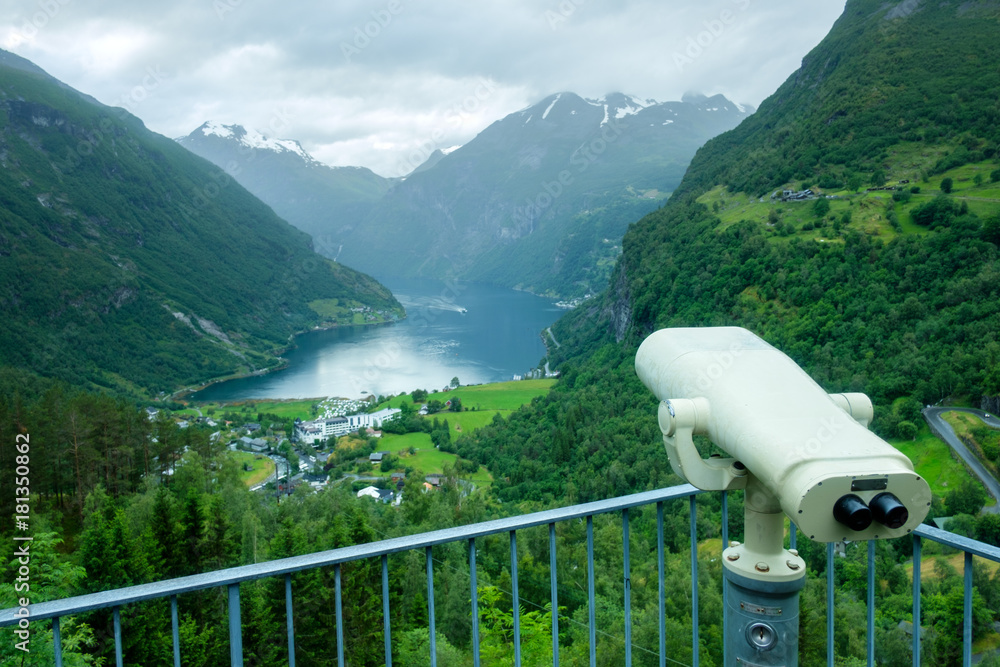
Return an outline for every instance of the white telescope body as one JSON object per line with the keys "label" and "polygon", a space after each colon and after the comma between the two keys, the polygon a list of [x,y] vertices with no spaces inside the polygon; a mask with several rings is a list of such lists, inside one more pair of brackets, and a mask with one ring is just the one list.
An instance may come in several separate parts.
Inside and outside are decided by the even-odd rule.
{"label": "white telescope body", "polygon": [[[865,428],[873,415],[870,401],[861,394],[829,395],[791,359],[744,328],[722,327],[659,330],[646,338],[636,356],[636,371],[643,382],[661,401],[661,428],[668,437],[679,412],[693,425],[693,433],[705,435],[739,462],[730,468],[746,470],[778,500],[783,511],[809,539],[822,542],[897,537],[911,532],[925,518],[932,496],[927,482],[915,473],[909,459]],[[676,473],[699,485],[684,469],[683,458],[667,446]],[[871,506],[867,524],[855,520]],[[740,488],[738,484],[718,488]]]}

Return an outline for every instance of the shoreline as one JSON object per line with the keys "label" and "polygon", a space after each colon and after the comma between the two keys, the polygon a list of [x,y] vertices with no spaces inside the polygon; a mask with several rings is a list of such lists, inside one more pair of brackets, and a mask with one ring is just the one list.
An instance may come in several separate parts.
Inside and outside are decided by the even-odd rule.
{"label": "shoreline", "polygon": [[[288,360],[281,356],[298,346],[294,342],[298,336],[320,331],[327,331],[341,328],[356,327],[360,328],[392,325],[407,318],[404,313],[404,317],[393,320],[356,324],[342,325],[318,326],[291,334],[289,338],[289,345],[279,350],[274,355],[279,363],[271,367],[214,378],[193,387],[187,387],[174,391],[167,399],[182,402],[186,400],[194,400],[187,397],[219,383],[264,375],[282,370],[288,367]],[[309,400],[307,399],[240,399],[244,401],[249,400]]]}

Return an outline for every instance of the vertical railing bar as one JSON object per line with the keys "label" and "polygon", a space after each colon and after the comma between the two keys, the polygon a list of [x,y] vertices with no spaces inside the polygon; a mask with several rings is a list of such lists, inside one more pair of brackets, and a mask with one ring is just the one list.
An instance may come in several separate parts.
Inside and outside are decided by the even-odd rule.
{"label": "vertical railing bar", "polygon": [[433,570],[432,547],[428,546],[425,550],[426,556],[426,560],[428,611],[429,635],[430,663],[430,667],[436,667],[436,628],[434,598]]}
{"label": "vertical railing bar", "polygon": [[[723,551],[729,547],[728,508],[728,491],[721,491],[721,517],[722,547]],[[723,580],[722,593],[722,636],[727,637],[728,599],[728,585]],[[728,644],[723,640],[723,665],[728,664]]]}
{"label": "vertical railing bar", "polygon": [[874,637],[874,625],[875,585],[875,540],[868,540],[868,546],[867,581],[868,581],[867,604],[867,636],[866,640],[867,652],[867,663],[868,667],[874,667],[874,646],[875,642]]}
{"label": "vertical railing bar", "polygon": [[295,667],[295,647],[294,626],[293,611],[292,588],[291,573],[285,575],[286,613],[286,624],[288,643],[289,667]]}
{"label": "vertical railing bar", "polygon": [[972,663],[973,638],[972,631],[972,602],[973,580],[973,559],[972,552],[966,551],[964,555],[964,597],[963,620],[963,667],[970,667]]}
{"label": "vertical railing bar", "polygon": [[473,661],[474,667],[480,667],[480,635],[478,611],[478,600],[476,566],[476,551],[475,538],[470,538],[469,544],[470,587],[471,591]]}
{"label": "vertical railing bar", "polygon": [[558,667],[559,663],[559,634],[557,576],[556,537],[555,523],[549,523],[550,568],[552,635],[553,667]]}
{"label": "vertical railing bar", "polygon": [[697,517],[696,504],[696,496],[690,495],[689,501],[690,537],[691,559],[692,599],[692,667],[699,667],[699,649],[700,645],[699,634],[699,609],[698,588],[697,533],[696,521]]}
{"label": "vertical railing bar", "polygon": [[391,634],[388,566],[388,554],[383,554],[381,558],[382,572],[383,621],[384,629],[385,663],[385,667],[392,667],[391,648]]}
{"label": "vertical railing bar", "polygon": [[919,667],[920,663],[921,633],[921,578],[922,544],[921,538],[917,535],[913,535],[913,610],[912,615],[913,619],[913,640],[912,644],[913,666]]}
{"label": "vertical railing bar", "polygon": [[240,608],[240,583],[228,584],[228,599],[229,633],[231,661],[231,667],[242,667],[243,663],[242,646],[242,632]]}
{"label": "vertical railing bar", "polygon": [[834,609],[834,600],[835,596],[834,583],[834,543],[827,543],[827,562],[826,566],[827,572],[827,660],[828,667],[835,667],[834,650],[834,622],[835,618]]}
{"label": "vertical railing bar", "polygon": [[59,617],[53,617],[52,622],[54,653],[55,667],[63,667],[61,638]]}
{"label": "vertical railing bar", "polygon": [[120,607],[116,605],[113,609],[114,638],[115,650],[115,655],[116,667],[123,667],[122,642],[121,630]]}
{"label": "vertical railing bar", "polygon": [[632,667],[632,634],[631,611],[630,553],[629,511],[625,507],[622,511],[623,541],[624,592],[625,656],[625,667]]}
{"label": "vertical railing bar", "polygon": [[341,566],[339,563],[334,566],[335,590],[336,639],[337,646],[338,667],[345,667],[344,652],[344,629],[343,624],[342,601]]}
{"label": "vertical railing bar", "polygon": [[177,595],[172,595],[170,599],[171,601],[171,613],[172,635],[174,667],[181,667],[180,654],[179,629],[179,620]]}
{"label": "vertical railing bar", "polygon": [[588,599],[589,650],[590,666],[595,667],[597,663],[596,656],[596,601],[595,586],[594,553],[593,516],[589,515],[586,522],[587,534],[587,547]]}
{"label": "vertical railing bar", "polygon": [[517,550],[516,531],[512,530],[510,533],[510,547],[511,569],[513,625],[514,659],[514,663],[515,667],[521,667],[520,624],[518,583],[517,566]]}
{"label": "vertical railing bar", "polygon": [[664,514],[663,501],[657,503],[657,559],[658,575],[659,635],[659,651],[660,667],[666,667],[665,594],[665,579],[664,566],[665,562],[664,545]]}

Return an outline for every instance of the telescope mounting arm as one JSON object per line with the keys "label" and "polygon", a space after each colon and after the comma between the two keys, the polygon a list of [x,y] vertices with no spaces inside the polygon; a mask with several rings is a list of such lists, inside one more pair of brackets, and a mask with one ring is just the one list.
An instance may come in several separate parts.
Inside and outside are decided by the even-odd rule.
{"label": "telescope mounting arm", "polygon": [[665,449],[674,472],[699,489],[711,491],[724,491],[746,488],[748,470],[734,458],[717,458],[703,459],[693,443],[693,434],[706,435],[708,430],[709,404],[706,398],[674,399],[661,401],[658,411],[658,421],[663,436]]}

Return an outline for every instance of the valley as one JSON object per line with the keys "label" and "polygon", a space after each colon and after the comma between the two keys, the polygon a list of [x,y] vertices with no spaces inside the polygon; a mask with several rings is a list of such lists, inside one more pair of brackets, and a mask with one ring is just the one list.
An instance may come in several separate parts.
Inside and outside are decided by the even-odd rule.
{"label": "valley", "polygon": [[571,93],[558,93],[493,123],[470,142],[447,152],[438,151],[406,176],[384,179],[361,167],[330,168],[317,162],[294,141],[277,141],[237,125],[205,124],[177,142],[219,166],[299,228],[311,234],[318,252],[383,279],[424,278],[471,281],[532,292],[555,300],[579,298],[603,290],[620,253],[620,241],[630,223],[662,205],[678,182],[698,146],[754,112],[721,96],[686,95],[680,102],[656,102],[616,93],[590,100]]}
{"label": "valley", "polygon": [[[552,622],[561,664],[724,664],[723,541],[745,541],[743,492],[707,492],[653,506],[470,538],[464,526],[682,485],[665,451],[656,398],[636,376],[636,349],[651,333],[665,328],[744,327],[787,355],[828,393],[865,393],[875,406],[870,431],[905,454],[931,489],[925,522],[980,551],[966,557],[931,539],[843,540],[830,547],[793,532],[787,516],[773,530],[805,565],[798,626],[800,663],[912,665],[915,627],[923,664],[958,665],[973,652],[983,667],[1000,665],[1000,572],[992,555],[1000,542],[1000,514],[966,466],[926,425],[925,414],[938,413],[993,473],[1000,464],[995,419],[962,415],[963,408],[996,414],[1000,393],[1000,8],[996,1],[847,0],[840,18],[755,110],[715,93],[661,103],[622,94],[533,93],[535,99],[403,177],[388,179],[361,168],[324,166],[293,140],[204,119],[220,106],[206,97],[184,113],[195,131],[177,141],[148,130],[141,119],[80,93],[13,53],[0,56],[0,469],[29,468],[30,485],[0,475],[0,514],[19,518],[0,527],[0,609],[27,609],[10,584],[18,575],[15,538],[31,535],[31,604],[454,528],[459,541],[240,582],[85,613],[31,626],[31,656],[11,642],[0,642],[0,664],[51,664],[57,641],[67,665],[113,664],[118,645],[125,665],[173,665],[174,626],[185,665],[225,665],[238,642],[246,664],[285,664],[292,624],[297,665],[334,665],[343,651],[354,665],[426,664],[432,639],[441,665],[499,664],[552,665]],[[368,63],[387,63],[394,39],[443,19],[409,5],[335,77],[299,52],[296,72],[318,91]],[[757,22],[781,49],[788,16],[750,5],[691,67],[750,53]],[[212,91],[247,85],[285,55],[280,43],[237,45],[252,78],[205,59]],[[297,421],[399,409],[377,426],[330,438],[293,442]],[[419,120],[409,108],[447,84],[413,65],[392,82],[366,81],[383,96],[415,77],[426,87],[391,118]],[[659,49],[643,53],[642,74],[651,78],[673,49],[650,21]],[[614,25],[594,6],[582,5],[559,28]],[[725,68],[762,77],[777,60],[748,58]],[[355,133],[354,140],[398,151],[405,136]],[[330,123],[325,144],[349,149],[349,127]],[[220,40],[256,10],[248,4],[226,16]],[[478,51],[441,39],[477,75]],[[913,613],[915,564],[922,566],[919,619]],[[699,455],[728,454],[698,435]],[[190,395],[178,390],[237,375]]]}

